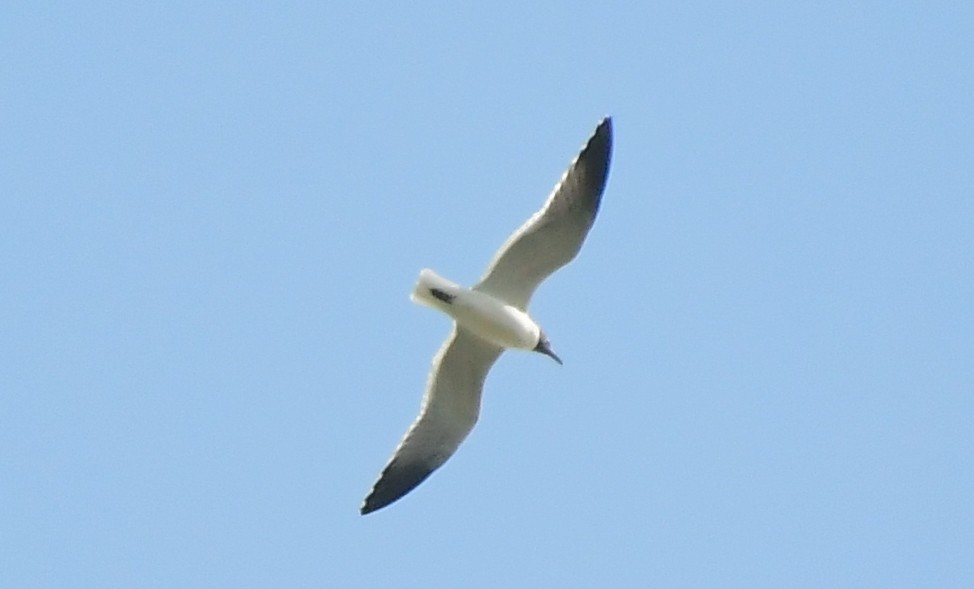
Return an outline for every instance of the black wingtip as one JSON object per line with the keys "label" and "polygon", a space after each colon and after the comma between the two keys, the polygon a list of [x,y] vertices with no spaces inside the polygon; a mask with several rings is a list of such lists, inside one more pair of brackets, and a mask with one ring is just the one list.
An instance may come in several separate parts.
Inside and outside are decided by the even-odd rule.
{"label": "black wingtip", "polygon": [[585,146],[584,151],[595,151],[603,154],[607,161],[611,152],[613,131],[612,116],[605,116],[599,122],[594,133]]}
{"label": "black wingtip", "polygon": [[392,497],[387,494],[378,492],[374,489],[363,502],[360,508],[360,514],[363,516],[383,508],[401,498],[401,496],[396,497]]}
{"label": "black wingtip", "polygon": [[399,500],[414,489],[434,472],[439,466],[430,466],[420,463],[406,463],[394,459],[383,471],[370,493],[364,501],[360,509],[361,515],[365,515],[383,508]]}
{"label": "black wingtip", "polygon": [[363,516],[383,508],[395,501],[395,499],[382,502],[376,500],[376,495],[373,491],[363,502],[360,508],[360,514]]}
{"label": "black wingtip", "polygon": [[405,493],[397,496],[393,496],[387,493],[377,492],[374,488],[372,492],[364,501],[360,508],[360,514],[363,516],[383,508],[391,504],[401,498]]}
{"label": "black wingtip", "polygon": [[580,169],[579,174],[583,181],[590,186],[593,197],[590,204],[593,213],[598,211],[603,193],[608,179],[613,141],[612,118],[606,115],[598,124],[593,134],[586,143],[578,156],[574,166]]}

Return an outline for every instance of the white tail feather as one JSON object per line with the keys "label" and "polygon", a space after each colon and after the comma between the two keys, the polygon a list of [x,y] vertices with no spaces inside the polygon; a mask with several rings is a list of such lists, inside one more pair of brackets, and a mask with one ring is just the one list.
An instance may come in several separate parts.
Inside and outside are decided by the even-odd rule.
{"label": "white tail feather", "polygon": [[455,296],[463,289],[458,285],[440,276],[430,269],[423,269],[420,273],[419,278],[410,298],[413,302],[419,304],[433,308],[442,310],[445,303],[431,294],[431,290],[436,289],[448,295]]}

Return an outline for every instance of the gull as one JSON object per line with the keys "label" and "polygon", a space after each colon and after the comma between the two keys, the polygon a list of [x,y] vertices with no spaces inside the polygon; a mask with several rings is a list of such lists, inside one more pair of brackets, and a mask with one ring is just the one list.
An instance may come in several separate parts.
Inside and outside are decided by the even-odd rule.
{"label": "gull", "polygon": [[595,219],[607,179],[612,143],[611,117],[601,121],[539,210],[511,235],[496,254],[480,281],[471,288],[462,287],[427,269],[423,269],[411,297],[413,302],[444,312],[454,319],[453,330],[434,358],[418,416],[406,433],[360,508],[363,515],[388,506],[413,490],[451,457],[470,432],[478,419],[482,389],[487,373],[503,351],[508,348],[538,352],[562,363],[552,349],[548,337],[527,311],[531,297],[541,282],[576,256]]}

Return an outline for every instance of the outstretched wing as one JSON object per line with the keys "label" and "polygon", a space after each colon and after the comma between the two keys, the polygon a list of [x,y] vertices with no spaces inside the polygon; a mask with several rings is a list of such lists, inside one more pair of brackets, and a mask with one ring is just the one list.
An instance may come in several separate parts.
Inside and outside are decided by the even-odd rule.
{"label": "outstretched wing", "polygon": [[481,394],[485,378],[489,370],[503,350],[456,325],[452,333],[434,358],[418,417],[408,430],[361,507],[363,515],[382,508],[396,501],[414,489],[453,454],[472,429],[479,415]]}
{"label": "outstretched wing", "polygon": [[495,256],[484,276],[474,289],[494,296],[524,311],[535,289],[547,277],[576,256],[596,216],[608,175],[612,144],[612,120],[606,116],[598,125],[594,133],[557,184],[541,209],[511,235]]}

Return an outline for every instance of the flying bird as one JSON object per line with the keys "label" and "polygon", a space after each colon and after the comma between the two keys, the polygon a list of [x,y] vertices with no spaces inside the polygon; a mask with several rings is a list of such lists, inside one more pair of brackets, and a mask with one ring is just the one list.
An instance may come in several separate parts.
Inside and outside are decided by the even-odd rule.
{"label": "flying bird", "polygon": [[576,256],[595,219],[607,180],[612,144],[612,125],[610,117],[600,120],[595,131],[572,162],[541,208],[511,235],[496,254],[479,283],[468,289],[441,277],[429,269],[423,269],[411,297],[412,301],[446,313],[454,319],[452,332],[434,358],[418,416],[407,431],[360,508],[363,515],[385,507],[409,493],[452,456],[478,420],[483,383],[490,368],[505,349],[512,348],[537,352],[548,356],[561,364],[543,330],[526,312],[533,293],[542,281]]}

